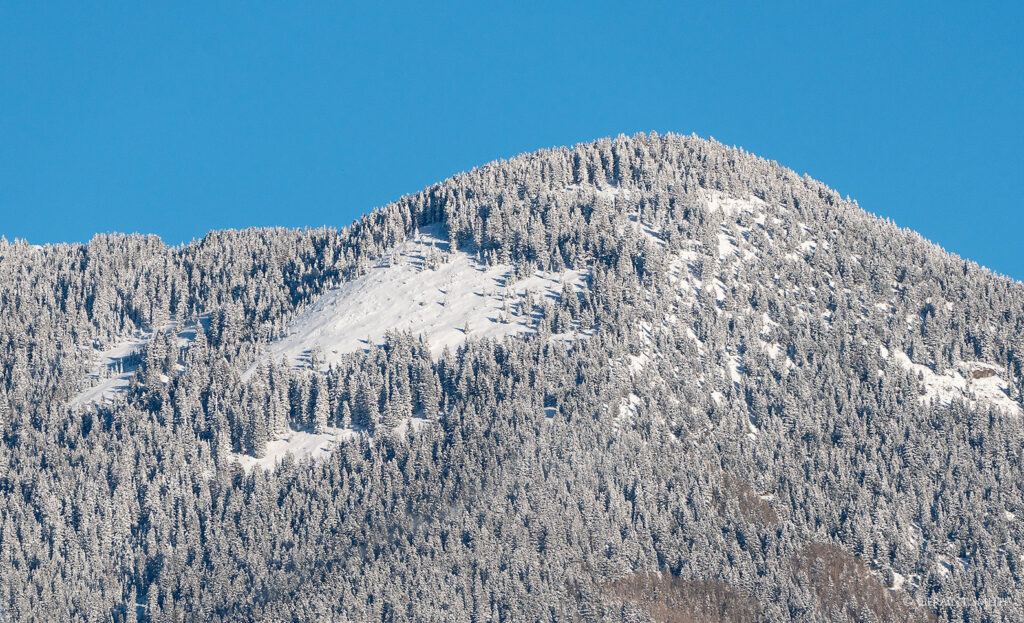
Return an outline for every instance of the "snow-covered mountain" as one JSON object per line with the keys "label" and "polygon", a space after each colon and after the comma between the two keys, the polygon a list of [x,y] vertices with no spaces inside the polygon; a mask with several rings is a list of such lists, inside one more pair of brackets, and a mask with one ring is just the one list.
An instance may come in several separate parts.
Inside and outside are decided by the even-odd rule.
{"label": "snow-covered mountain", "polygon": [[994,274],[862,210],[818,182],[752,155],[695,137],[641,135],[528,154],[475,169],[380,208],[346,229],[224,231],[178,249],[140,236],[99,236],[88,244],[30,248],[0,241],[0,327],[4,504],[0,525],[2,604],[15,620],[45,611],[61,619],[638,621],[1017,620],[1024,609],[1024,456],[1024,284]]}

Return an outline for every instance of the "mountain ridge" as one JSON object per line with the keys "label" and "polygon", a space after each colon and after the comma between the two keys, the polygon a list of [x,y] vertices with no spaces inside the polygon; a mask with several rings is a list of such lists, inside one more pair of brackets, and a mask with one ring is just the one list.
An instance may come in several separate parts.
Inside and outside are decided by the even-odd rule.
{"label": "mountain ridge", "polygon": [[[347,228],[220,230],[179,248],[142,236],[98,236],[88,244],[43,248],[0,242],[0,369],[3,496],[1,578],[12,619],[27,620],[43,610],[77,620],[266,619],[489,620],[1017,620],[1024,553],[1021,398],[1024,386],[1024,285],[959,258],[774,162],[695,137],[649,134],[546,150],[484,165],[384,205]],[[95,378],[122,373],[124,388],[108,400],[77,400]]]}

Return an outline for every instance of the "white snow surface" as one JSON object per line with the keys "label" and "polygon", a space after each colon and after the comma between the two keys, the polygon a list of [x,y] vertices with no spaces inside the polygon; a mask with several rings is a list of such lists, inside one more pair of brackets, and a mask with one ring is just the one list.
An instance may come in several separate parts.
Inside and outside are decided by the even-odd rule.
{"label": "white snow surface", "polygon": [[1010,398],[1007,393],[1008,383],[1000,376],[1005,372],[999,365],[983,362],[961,362],[939,375],[926,366],[915,363],[903,352],[897,350],[893,355],[895,361],[902,367],[920,375],[925,392],[921,398],[922,402],[936,401],[947,406],[955,398],[977,406],[989,406],[1019,416],[1024,416],[1024,410],[1019,403]]}
{"label": "white snow surface", "polygon": [[[388,330],[409,331],[415,335],[424,334],[429,340],[432,354],[436,357],[446,347],[455,348],[467,339],[466,328],[470,337],[499,339],[507,336],[535,331],[537,309],[528,311],[519,309],[527,291],[531,291],[536,306],[545,299],[558,300],[565,281],[578,291],[588,287],[589,271],[569,270],[560,273],[540,271],[509,284],[513,271],[511,265],[486,266],[464,251],[450,252],[441,225],[420,229],[416,238],[406,242],[400,250],[375,264],[367,273],[324,294],[289,324],[285,336],[270,344],[262,355],[262,359],[276,362],[285,357],[292,365],[302,365],[317,345],[321,349],[325,366],[337,361],[342,354],[354,352],[382,343]],[[432,254],[443,259],[434,269],[428,266]],[[504,310],[506,300],[510,311]]]}
{"label": "white snow surface", "polygon": [[328,427],[323,433],[290,430],[282,437],[268,442],[264,456],[257,458],[244,454],[233,453],[233,455],[246,472],[250,471],[254,467],[259,467],[265,470],[273,470],[290,452],[297,461],[311,456],[315,459],[328,457],[333,447],[341,440],[348,437],[355,437],[358,433],[350,429]]}
{"label": "white snow surface", "polygon": [[[328,427],[321,433],[315,433],[311,431],[290,429],[281,436],[267,443],[263,458],[256,458],[246,454],[231,453],[246,472],[251,471],[254,466],[266,470],[273,470],[290,453],[296,461],[311,457],[316,460],[328,458],[336,445],[340,442],[357,437],[361,432],[348,428]],[[399,422],[394,429],[395,435],[406,436],[410,428],[417,431],[433,422],[421,417],[408,417]]]}
{"label": "white snow surface", "polygon": [[641,399],[635,394],[630,392],[626,398],[626,400],[619,404],[618,411],[613,427],[617,429],[635,417],[637,413],[637,409],[642,403]]}
{"label": "white snow surface", "polygon": [[[129,362],[128,358],[141,352],[146,340],[142,338],[132,338],[120,342],[111,348],[97,352],[93,355],[98,361],[95,371],[86,377],[87,387],[81,391],[69,401],[69,406],[75,407],[98,402],[113,402],[117,396],[128,389],[131,377],[135,374],[137,365]],[[119,374],[116,368],[120,361],[123,368]]]}
{"label": "white snow surface", "polygon": [[[138,364],[132,357],[142,353],[146,344],[152,339],[153,333],[149,331],[138,331],[133,335],[124,339],[107,349],[94,351],[93,356],[96,363],[94,371],[85,378],[87,386],[69,401],[69,406],[77,407],[92,403],[111,403],[127,390],[134,375]],[[178,346],[186,346],[195,336],[195,325],[191,325],[176,333]],[[168,323],[160,331],[175,331],[175,323]]]}
{"label": "white snow surface", "polygon": [[906,582],[906,578],[901,574],[893,570],[892,573],[892,585],[889,589],[893,591],[897,591],[901,589]]}
{"label": "white snow surface", "polygon": [[721,211],[724,215],[735,217],[744,212],[748,212],[760,218],[767,205],[764,201],[757,197],[749,196],[742,198],[736,197],[717,190],[707,191],[707,205],[710,210],[715,211]]}

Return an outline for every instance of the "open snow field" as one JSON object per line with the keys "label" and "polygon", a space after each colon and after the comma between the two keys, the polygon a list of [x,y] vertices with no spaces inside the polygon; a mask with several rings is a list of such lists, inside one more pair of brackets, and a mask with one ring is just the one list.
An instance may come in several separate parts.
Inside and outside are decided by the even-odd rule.
{"label": "open snow field", "polygon": [[894,355],[895,361],[902,367],[918,375],[925,392],[920,399],[923,403],[933,401],[947,405],[955,398],[974,405],[987,406],[1020,416],[1024,414],[1021,405],[1007,395],[1008,384],[1000,375],[1005,372],[1002,367],[995,364],[982,362],[960,362],[953,368],[946,370],[944,374],[937,374],[926,366],[912,362],[905,353],[897,351]]}
{"label": "open snow field", "polygon": [[332,449],[339,441],[359,434],[353,430],[329,427],[322,433],[290,430],[282,437],[268,442],[265,454],[262,458],[255,458],[246,454],[232,453],[246,472],[255,467],[267,470],[272,470],[283,460],[286,455],[290,454],[297,460],[301,460],[307,457],[320,458],[325,458],[329,456]]}
{"label": "open snow field", "polygon": [[[247,473],[256,467],[266,470],[273,470],[289,453],[297,462],[310,457],[314,460],[325,459],[329,457],[333,449],[339,442],[356,437],[360,434],[358,430],[334,427],[328,427],[321,434],[306,430],[294,430],[290,429],[281,436],[268,442],[264,456],[259,459],[245,453],[231,453]],[[432,422],[417,416],[401,420],[394,430],[396,435],[405,436],[411,428],[417,432]]]}
{"label": "open snow field", "polygon": [[469,337],[499,339],[507,336],[534,331],[536,319],[532,310],[520,310],[519,306],[528,290],[538,304],[546,297],[557,301],[565,281],[577,290],[588,287],[588,271],[570,270],[558,273],[538,271],[526,278],[511,283],[512,269],[510,265],[486,266],[467,253],[460,251],[451,252],[440,225],[423,229],[415,239],[407,241],[397,252],[381,260],[365,274],[328,292],[291,322],[284,337],[270,344],[262,356],[264,360],[279,361],[284,357],[294,365],[304,365],[315,346],[322,350],[324,365],[337,361],[340,355],[382,343],[388,330],[408,331],[428,336],[433,355],[438,356],[445,347],[455,348]]}

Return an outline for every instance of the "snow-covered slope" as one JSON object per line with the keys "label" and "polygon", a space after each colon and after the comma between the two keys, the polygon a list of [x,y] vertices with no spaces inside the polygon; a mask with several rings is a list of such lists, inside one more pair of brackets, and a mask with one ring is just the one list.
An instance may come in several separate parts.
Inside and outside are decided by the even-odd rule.
{"label": "snow-covered slope", "polygon": [[902,367],[918,375],[924,392],[920,399],[923,403],[933,401],[946,405],[957,399],[978,407],[989,407],[1020,416],[1024,414],[1024,409],[1007,394],[1008,383],[1001,377],[1005,372],[1002,367],[995,364],[983,362],[959,362],[956,367],[948,369],[942,374],[937,374],[929,367],[915,363],[903,352],[897,352],[893,355],[895,361]]}
{"label": "snow-covered slope", "polygon": [[84,380],[88,386],[71,399],[69,406],[74,407],[96,402],[110,402],[119,394],[127,390],[131,378],[135,373],[138,363],[137,359],[146,342],[146,338],[136,337],[122,341],[109,349],[97,351],[93,354],[96,360],[95,371]]}
{"label": "snow-covered slope", "polygon": [[[713,246],[705,247],[693,240],[687,248],[668,258],[669,281],[676,287],[678,312],[665,318],[663,327],[638,327],[642,332],[669,331],[692,309],[705,287],[711,287],[719,307],[714,312],[730,317],[746,314],[748,322],[761,327],[758,347],[773,360],[783,354],[783,347],[773,338],[785,317],[775,319],[765,312],[755,313],[743,304],[731,306],[731,311],[721,308],[727,289],[749,290],[751,284],[737,281],[741,263],[757,263],[766,252],[780,254],[790,262],[805,262],[806,256],[820,247],[828,250],[829,244],[803,222],[796,223],[795,233],[796,245],[778,245],[764,226],[770,218],[777,226],[790,216],[788,208],[768,204],[757,197],[738,197],[710,190],[704,197],[710,213],[721,219]],[[989,407],[1024,417],[1024,406],[1010,397],[1006,370],[993,362],[961,361],[940,375],[927,366],[914,362],[903,352],[890,353],[886,346],[880,346],[880,356],[919,376],[922,388],[921,402],[948,405],[956,398],[979,408]],[[696,343],[698,357],[707,362],[706,374],[693,380],[702,387],[711,376],[723,376],[734,383],[739,383],[744,373],[742,359],[737,353],[727,352],[720,370],[708,361],[706,348],[687,326],[685,334]],[[628,367],[634,373],[663,355],[652,350],[629,358]],[[640,231],[651,241],[663,246],[664,241],[656,227],[633,218]],[[794,296],[792,309],[797,319],[807,321],[806,300]],[[750,240],[754,228],[761,229],[768,245],[756,246]],[[875,303],[875,308],[890,316],[895,300],[888,297],[887,301]],[[864,307],[858,315],[861,322],[870,321],[870,310]],[[703,277],[698,267],[701,261],[712,267]],[[795,365],[787,356],[782,364],[787,371]],[[620,409],[620,418],[631,407],[633,403],[625,403]],[[831,330],[831,318],[825,311],[825,330]],[[838,284],[829,279],[829,289],[835,291]],[[711,395],[719,403],[720,392],[712,391]],[[653,341],[646,337],[642,340],[649,344]]]}
{"label": "snow-covered slope", "polygon": [[322,352],[322,364],[330,364],[342,354],[357,351],[382,342],[387,331],[396,329],[427,335],[435,357],[446,347],[455,348],[469,336],[497,338],[535,330],[535,314],[521,305],[528,291],[537,304],[545,297],[557,300],[565,282],[577,289],[587,288],[588,276],[585,271],[539,272],[514,282],[511,265],[486,266],[467,253],[450,250],[440,225],[423,229],[393,255],[381,260],[364,275],[328,292],[290,323],[285,336],[269,345],[263,355],[264,360],[278,361],[283,357],[295,365],[308,361],[311,351],[318,346]]}
{"label": "snow-covered slope", "polygon": [[[146,345],[154,337],[151,331],[141,331],[106,349],[93,349],[94,371],[84,379],[86,387],[69,401],[69,406],[76,407],[99,402],[111,402],[128,389],[131,379],[135,374]],[[160,330],[167,332],[175,332],[177,346],[186,346],[195,338],[196,325],[191,325],[177,332],[174,323],[170,323]]]}
{"label": "snow-covered slope", "polygon": [[290,430],[283,436],[267,443],[266,452],[260,459],[246,454],[237,453],[233,454],[245,471],[249,471],[254,467],[259,467],[263,469],[272,469],[282,461],[286,455],[291,454],[297,461],[311,456],[315,459],[328,457],[333,447],[341,440],[358,435],[354,430],[329,427],[322,433],[315,433],[308,431],[302,431]]}
{"label": "snow-covered slope", "polygon": [[[255,466],[265,470],[272,470],[290,454],[297,462],[309,457],[315,460],[328,458],[332,450],[339,442],[357,437],[361,431],[351,428],[327,427],[321,434],[310,431],[289,429],[281,436],[268,442],[263,456],[259,458],[243,453],[231,453],[247,473]],[[418,431],[434,422],[417,416],[403,419],[394,429],[396,435],[403,436],[411,429]]]}

